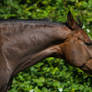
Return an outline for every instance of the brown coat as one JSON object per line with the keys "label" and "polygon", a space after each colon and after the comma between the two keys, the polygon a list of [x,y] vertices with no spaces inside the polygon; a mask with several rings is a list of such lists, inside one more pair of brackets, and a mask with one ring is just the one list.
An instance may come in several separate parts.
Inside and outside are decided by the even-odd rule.
{"label": "brown coat", "polygon": [[45,57],[53,56],[55,57],[60,56],[60,58],[65,58],[67,62],[71,64],[89,72],[90,71],[92,71],[92,63],[91,59],[92,55],[91,50],[92,52],[91,45],[92,47],[92,42],[89,38],[87,34],[83,31],[73,19],[71,14],[68,15],[68,20],[67,25],[63,24],[55,23],[44,22],[36,21],[0,21],[0,92],[7,92],[10,85],[12,81],[12,78],[19,72],[30,66],[34,65],[35,64],[42,59],[47,58]]}

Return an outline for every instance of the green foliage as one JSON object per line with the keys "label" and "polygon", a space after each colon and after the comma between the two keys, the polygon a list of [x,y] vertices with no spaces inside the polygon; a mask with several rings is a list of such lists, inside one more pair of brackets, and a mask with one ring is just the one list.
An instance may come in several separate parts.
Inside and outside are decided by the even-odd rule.
{"label": "green foliage", "polygon": [[9,92],[28,92],[33,89],[34,91],[35,92],[61,92],[58,90],[62,88],[63,92],[91,92],[92,90],[92,81],[91,76],[89,76],[81,70],[73,67],[65,63],[63,60],[51,57],[49,58],[48,58],[35,65],[30,68],[25,70],[25,71],[18,74],[17,77],[14,78],[12,88]]}
{"label": "green foliage", "polygon": [[[33,89],[34,91],[35,92],[62,92],[59,90],[63,90],[63,92],[91,92],[92,90],[92,76],[89,76],[79,69],[78,69],[66,64],[65,61],[50,57],[52,58],[48,58],[35,65],[30,68],[26,69],[25,71],[20,73],[14,78],[12,87],[10,91],[8,92],[28,92]],[[50,20],[51,21],[66,22],[67,18],[67,15],[68,11],[71,11],[76,21],[79,19],[81,20],[83,24],[83,28],[87,31],[89,36],[92,37],[92,31],[91,33],[92,25],[92,0],[0,0],[0,18],[3,19],[42,19],[46,18]]]}

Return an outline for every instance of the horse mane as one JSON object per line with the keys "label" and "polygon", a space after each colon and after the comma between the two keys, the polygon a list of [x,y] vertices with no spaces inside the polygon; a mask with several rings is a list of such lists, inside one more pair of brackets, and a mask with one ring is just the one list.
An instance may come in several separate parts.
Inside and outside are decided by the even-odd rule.
{"label": "horse mane", "polygon": [[45,27],[49,28],[59,26],[67,26],[67,25],[63,23],[53,22],[47,20],[43,21],[45,20],[13,20],[15,19],[11,20],[13,19],[9,19],[7,20],[0,20],[0,32],[4,33],[5,34],[14,34],[19,33],[24,31],[24,28],[28,27],[29,25],[29,27],[34,29],[35,27],[35,29],[38,28],[47,28]]}

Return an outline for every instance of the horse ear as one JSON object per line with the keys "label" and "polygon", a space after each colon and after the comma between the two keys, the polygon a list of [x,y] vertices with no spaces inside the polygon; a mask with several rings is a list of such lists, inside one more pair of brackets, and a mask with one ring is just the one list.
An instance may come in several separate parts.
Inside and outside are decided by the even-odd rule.
{"label": "horse ear", "polygon": [[74,20],[73,16],[69,10],[67,17],[67,23],[69,27],[73,30],[78,30],[76,29],[80,28],[76,21]]}
{"label": "horse ear", "polygon": [[78,22],[78,26],[79,24],[82,29],[83,24],[79,18],[78,16],[77,18]]}

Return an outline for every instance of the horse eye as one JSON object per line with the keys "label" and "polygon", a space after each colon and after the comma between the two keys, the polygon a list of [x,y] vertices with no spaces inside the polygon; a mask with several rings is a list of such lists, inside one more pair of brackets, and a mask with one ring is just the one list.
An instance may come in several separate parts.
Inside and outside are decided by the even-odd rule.
{"label": "horse eye", "polygon": [[92,45],[92,42],[85,42],[85,44],[89,46],[90,45]]}

